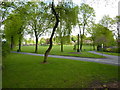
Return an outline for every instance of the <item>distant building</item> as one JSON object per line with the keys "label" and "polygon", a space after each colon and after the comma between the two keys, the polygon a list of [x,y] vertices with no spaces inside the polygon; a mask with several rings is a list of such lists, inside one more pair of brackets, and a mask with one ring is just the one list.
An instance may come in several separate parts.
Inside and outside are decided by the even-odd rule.
{"label": "distant building", "polygon": [[94,43],[90,40],[84,40],[84,43],[89,44]]}

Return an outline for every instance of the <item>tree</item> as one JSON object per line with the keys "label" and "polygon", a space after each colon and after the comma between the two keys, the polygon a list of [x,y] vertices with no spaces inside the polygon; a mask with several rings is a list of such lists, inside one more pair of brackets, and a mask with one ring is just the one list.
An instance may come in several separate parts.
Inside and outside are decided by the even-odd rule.
{"label": "tree", "polygon": [[9,17],[9,15],[16,7],[16,6],[15,2],[0,2],[0,7],[1,5],[0,10],[0,16],[1,14],[0,20],[1,24],[0,22],[0,28],[2,24],[7,18],[8,15]]}
{"label": "tree", "polygon": [[54,0],[52,2],[52,7],[51,7],[53,15],[55,16],[56,21],[52,31],[52,32],[49,42],[50,40],[50,44],[44,55],[44,58],[43,63],[46,63],[47,61],[47,59],[48,55],[52,48],[53,43],[52,42],[53,37],[58,26],[59,22],[59,17],[56,11],[55,12]]}
{"label": "tree", "polygon": [[[7,37],[6,38],[8,41],[9,43],[11,40],[11,50],[13,47],[13,43],[16,43],[17,45],[17,41],[15,41],[15,39],[18,40],[19,44],[19,50],[17,51],[21,51],[21,42],[23,35],[23,30],[25,26],[24,23],[25,25],[25,21],[27,21],[26,18],[26,10],[25,3],[21,2],[3,2],[2,4],[3,6],[1,10],[2,10],[3,14],[4,15],[2,19],[3,19],[3,22],[5,26],[5,34],[3,34]],[[9,42],[9,36],[12,36],[10,37],[11,39]],[[4,10],[5,9],[5,12]]]}
{"label": "tree", "polygon": [[120,51],[120,16],[116,16],[117,28],[117,38],[118,48],[119,53]]}
{"label": "tree", "polygon": [[120,16],[116,16],[115,18],[117,25],[117,36],[119,39],[120,35]]}
{"label": "tree", "polygon": [[1,0],[0,5],[0,46],[2,46],[1,50],[2,48],[2,56],[6,56],[9,51],[10,53],[9,43],[7,42],[2,42],[3,38],[4,40],[5,38],[4,30],[2,30],[2,26],[5,26],[3,24],[9,14],[12,10],[13,9],[15,8],[14,2],[2,2]]}
{"label": "tree", "polygon": [[76,6],[71,2],[59,2],[59,4],[57,6],[56,11],[57,11],[59,15],[59,19],[60,21],[59,25],[57,29],[57,34],[59,37],[61,45],[61,52],[63,52],[63,45],[65,41],[65,39],[64,38],[68,36],[68,40],[69,38],[69,37],[72,31],[72,27],[76,25],[77,23],[77,15],[78,13],[76,11],[78,7]]}
{"label": "tree", "polygon": [[114,23],[115,25],[115,20],[113,19],[108,15],[104,15],[100,21],[99,22],[100,24],[108,28],[112,28],[113,26]]}
{"label": "tree", "polygon": [[9,16],[4,22],[4,29],[5,37],[8,43],[9,42],[11,47],[11,51],[16,43],[17,45],[18,38],[18,34],[17,33],[20,27],[20,24],[16,22],[20,21],[20,18],[15,15],[16,14],[13,14],[9,15]]}
{"label": "tree", "polygon": [[105,48],[106,47],[110,46],[114,44],[114,40],[113,36],[112,31],[111,31],[106,27],[103,26],[99,24],[93,24],[95,25],[90,28],[92,29],[89,29],[89,32],[92,36],[91,37],[93,41],[93,44],[96,45],[97,45],[98,49],[96,50],[99,50],[100,49],[102,44],[103,44]]}
{"label": "tree", "polygon": [[51,24],[50,25],[51,19],[50,21],[51,17],[49,17],[49,9],[45,3],[43,2],[29,2],[31,7],[30,6],[29,14],[30,18],[29,22],[29,26],[30,26],[32,30],[32,35],[34,33],[36,41],[35,49],[35,53],[39,52],[38,51],[38,40],[41,35],[49,28],[50,28]]}
{"label": "tree", "polygon": [[114,37],[117,37],[116,33],[117,35],[116,31],[117,33],[116,25],[116,20],[112,18],[108,15],[104,15],[100,21],[99,22],[100,24],[106,27],[111,30],[114,35]]}
{"label": "tree", "polygon": [[[14,10],[15,14],[16,14],[17,18],[19,18],[17,22],[15,23],[19,23],[20,27],[17,32],[18,36],[19,40],[18,38],[18,42],[19,44],[18,45],[19,47],[17,51],[20,52],[21,50],[21,45],[24,33],[24,29],[26,28],[28,17],[27,18],[28,14],[27,12],[28,10],[28,5],[24,3],[22,3],[18,8]],[[22,6],[21,7],[21,5],[22,5]]]}
{"label": "tree", "polygon": [[[89,26],[89,23],[93,23],[95,15],[95,13],[94,9],[87,4],[84,4],[84,3],[80,6],[79,10],[79,14],[78,19],[79,17],[78,21],[78,25],[80,30],[80,39],[81,37],[80,44],[80,49],[82,52],[83,39],[85,38],[83,38],[85,34],[86,25],[87,26]],[[82,26],[82,30],[81,28]]]}

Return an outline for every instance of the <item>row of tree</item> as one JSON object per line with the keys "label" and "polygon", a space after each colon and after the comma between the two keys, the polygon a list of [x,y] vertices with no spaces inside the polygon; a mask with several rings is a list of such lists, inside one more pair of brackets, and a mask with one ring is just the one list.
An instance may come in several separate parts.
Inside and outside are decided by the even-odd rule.
{"label": "row of tree", "polygon": [[[50,3],[49,4],[41,1],[39,2],[1,2],[0,5],[1,5],[0,9],[2,14],[2,18],[1,22],[2,22],[1,26],[4,25],[4,31],[3,36],[11,46],[11,49],[13,49],[14,45],[19,45],[18,51],[21,51],[21,43],[24,35],[25,36],[27,34],[34,35],[35,37],[36,47],[35,45],[35,50],[36,54],[38,51],[38,41],[42,34],[49,33],[51,34],[50,40],[49,38],[50,45],[48,49],[45,53],[44,63],[45,62],[46,62],[48,54],[52,48],[53,41],[52,43],[53,36],[54,37],[59,37],[59,38],[61,45],[61,52],[63,52],[64,37],[65,38],[66,37],[70,38],[71,33],[73,28],[74,28],[77,26],[79,26],[80,41],[80,49],[82,52],[82,47],[84,38],[86,33],[86,31],[90,33],[93,41],[93,46],[101,44],[95,42],[102,41],[106,46],[110,42],[114,41],[113,36],[113,32],[108,29],[109,28],[116,23],[113,19],[107,16],[104,17],[100,22],[100,24],[95,24],[95,19],[94,21],[95,13],[94,9],[87,4],[82,3],[80,6],[76,5],[72,2],[60,2],[56,5],[54,5],[54,0]],[[106,24],[107,26],[105,27],[104,25]],[[107,39],[110,38],[112,39]]]}

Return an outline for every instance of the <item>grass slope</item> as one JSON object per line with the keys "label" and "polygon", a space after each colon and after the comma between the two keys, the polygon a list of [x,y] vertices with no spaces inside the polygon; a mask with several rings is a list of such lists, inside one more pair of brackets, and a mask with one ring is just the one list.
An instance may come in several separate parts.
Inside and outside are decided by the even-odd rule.
{"label": "grass slope", "polygon": [[118,67],[116,66],[101,64],[93,62],[76,61],[74,60],[65,59],[49,58],[48,61],[50,63],[46,64],[39,64],[42,62],[43,58],[44,57],[27,55],[19,54],[10,54],[7,58],[3,60],[5,62],[3,63],[5,67],[3,71],[3,88],[85,88],[89,86],[92,81],[97,80],[101,81],[102,82],[106,82],[119,79],[118,78]]}
{"label": "grass slope", "polygon": [[[99,58],[105,58],[105,56],[98,55],[87,52],[86,51],[89,51],[91,47],[87,45],[85,45],[83,46],[83,51],[84,49],[86,50],[81,52],[81,54],[74,54],[70,52],[75,52],[77,51],[73,50],[73,46],[71,45],[64,45],[64,52],[61,52],[60,50],[60,46],[58,45],[54,45],[50,53],[50,54],[55,55],[61,55],[70,56],[83,57]],[[23,46],[22,48],[22,52],[29,52],[34,53],[35,46]],[[48,47],[49,46],[39,46],[38,53],[43,54],[44,54],[46,50]],[[13,50],[17,51],[17,48],[19,47],[17,47]]]}

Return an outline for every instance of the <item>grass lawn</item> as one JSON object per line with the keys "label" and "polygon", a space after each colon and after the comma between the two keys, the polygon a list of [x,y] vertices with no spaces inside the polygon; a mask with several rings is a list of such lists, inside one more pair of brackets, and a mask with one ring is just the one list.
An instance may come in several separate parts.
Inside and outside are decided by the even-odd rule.
{"label": "grass lawn", "polygon": [[[60,46],[58,45],[54,45],[50,53],[50,54],[55,55],[61,55],[70,56],[83,57],[99,58],[105,58],[105,56],[93,54],[86,51],[88,51],[92,49],[92,46],[86,45],[83,46],[83,50],[85,49],[86,50],[81,52],[81,54],[74,54],[70,52],[75,52],[77,51],[73,50],[73,45],[64,45],[64,52],[61,52],[60,50]],[[35,47],[36,46],[22,46],[22,52],[29,52],[34,53],[35,49],[34,51]],[[49,46],[39,46],[38,51],[38,53],[43,54],[44,54],[46,50],[48,47]],[[17,51],[18,47],[17,47],[13,50]]]}
{"label": "grass lawn", "polygon": [[118,68],[117,66],[102,64],[97,63],[93,62],[89,62],[73,60],[66,59],[50,58],[49,56],[48,61],[50,63],[46,64],[39,64],[42,62],[43,58],[43,57],[38,56],[34,56],[21,54],[10,54],[7,58],[3,60],[4,67],[3,72],[3,88],[84,88],[89,87],[90,83],[97,80],[104,83],[105,82],[113,81],[118,80]]}
{"label": "grass lawn", "polygon": [[120,53],[116,53],[110,52],[103,52],[99,51],[97,52],[110,55],[119,56],[120,56]]}
{"label": "grass lawn", "polygon": [[[1,56],[2,53],[0,51],[0,88],[2,88],[2,68],[1,70],[2,64],[2,54]],[[1,50],[1,46],[0,48]]]}
{"label": "grass lawn", "polygon": [[0,70],[0,88],[2,88],[2,70]]}

